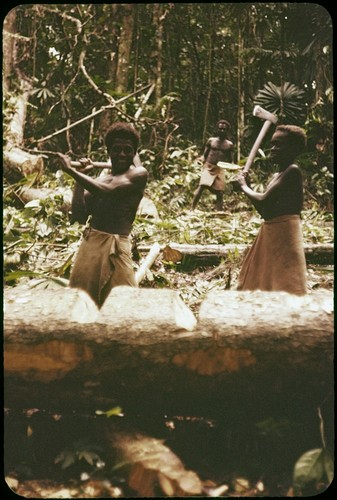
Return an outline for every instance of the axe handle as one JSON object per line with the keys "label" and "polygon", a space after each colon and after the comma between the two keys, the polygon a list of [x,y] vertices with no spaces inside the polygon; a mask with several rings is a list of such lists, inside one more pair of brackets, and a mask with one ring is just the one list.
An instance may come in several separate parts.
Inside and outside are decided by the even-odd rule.
{"label": "axe handle", "polygon": [[[106,162],[92,161],[91,163],[95,168],[104,169],[106,168],[111,169],[111,164],[110,162]],[[135,166],[142,166],[142,164],[138,153],[136,153],[133,162]],[[71,161],[71,166],[76,168],[83,167],[83,165],[78,161]]]}
{"label": "axe handle", "polygon": [[[94,161],[90,163],[96,168],[104,169],[105,168],[111,168],[111,163],[109,162],[96,162]],[[82,167],[83,169],[83,165],[78,161],[71,161],[71,166],[77,168]]]}
{"label": "axe handle", "polygon": [[272,121],[268,120],[266,120],[263,125],[257,138],[250,152],[246,163],[243,169],[243,172],[248,172],[250,168],[264,138],[269,128],[272,123]]}

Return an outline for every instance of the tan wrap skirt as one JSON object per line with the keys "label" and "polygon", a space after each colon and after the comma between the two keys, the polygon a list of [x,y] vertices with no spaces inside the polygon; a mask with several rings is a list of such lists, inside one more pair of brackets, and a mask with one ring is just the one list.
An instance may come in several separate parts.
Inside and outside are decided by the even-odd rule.
{"label": "tan wrap skirt", "polygon": [[90,228],[86,228],[84,232],[82,241],[78,250],[70,278],[70,287],[83,289],[89,294],[100,308],[113,287],[123,285],[137,287],[135,279],[131,254],[131,246],[130,237],[126,235],[111,234],[103,232]]}
{"label": "tan wrap skirt", "polygon": [[225,179],[223,169],[217,166],[207,162],[203,163],[203,169],[201,175],[199,185],[210,187],[216,191],[224,191],[225,187]]}
{"label": "tan wrap skirt", "polygon": [[300,216],[296,215],[284,215],[264,222],[260,229],[256,238],[252,246],[249,250],[244,260],[238,279],[238,290],[284,291],[292,294],[303,295],[307,293],[307,273]]}

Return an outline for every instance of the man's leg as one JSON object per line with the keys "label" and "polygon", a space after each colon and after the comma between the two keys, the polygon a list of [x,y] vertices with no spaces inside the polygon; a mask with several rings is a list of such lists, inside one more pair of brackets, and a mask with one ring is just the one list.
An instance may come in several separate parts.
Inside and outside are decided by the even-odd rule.
{"label": "man's leg", "polygon": [[216,193],[216,207],[217,211],[224,211],[223,203],[223,199],[224,193],[219,191],[219,192]]}
{"label": "man's leg", "polygon": [[195,190],[194,197],[192,203],[192,210],[194,210],[201,197],[202,194],[206,186],[200,185],[199,186],[196,191]]}

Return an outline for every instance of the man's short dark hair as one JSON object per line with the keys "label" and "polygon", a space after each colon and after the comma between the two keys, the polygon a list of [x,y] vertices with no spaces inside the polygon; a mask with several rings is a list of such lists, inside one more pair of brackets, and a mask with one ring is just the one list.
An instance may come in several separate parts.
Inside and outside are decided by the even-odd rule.
{"label": "man's short dark hair", "polygon": [[116,138],[121,138],[131,140],[136,152],[140,141],[140,136],[137,130],[130,123],[122,122],[116,122],[110,126],[106,133],[105,138],[105,144],[108,150]]}
{"label": "man's short dark hair", "polygon": [[218,121],[217,124],[217,128],[218,128],[220,124],[225,124],[229,130],[231,127],[230,123],[226,120],[224,119],[222,119]]}
{"label": "man's short dark hair", "polygon": [[307,143],[307,138],[306,133],[303,128],[295,125],[289,125],[283,124],[276,127],[275,131],[283,132],[288,134],[289,140],[291,146],[295,151],[297,156],[298,155],[305,151]]}

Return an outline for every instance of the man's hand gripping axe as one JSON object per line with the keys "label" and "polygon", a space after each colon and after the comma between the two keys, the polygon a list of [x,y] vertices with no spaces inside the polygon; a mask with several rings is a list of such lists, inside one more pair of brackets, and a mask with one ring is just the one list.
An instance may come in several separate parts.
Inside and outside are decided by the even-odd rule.
{"label": "man's hand gripping axe", "polygon": [[272,123],[276,124],[278,119],[275,115],[268,111],[257,105],[254,108],[253,112],[253,116],[257,116],[265,121],[255,142],[250,152],[246,163],[242,171],[246,176],[250,168],[264,138],[268,130]]}

